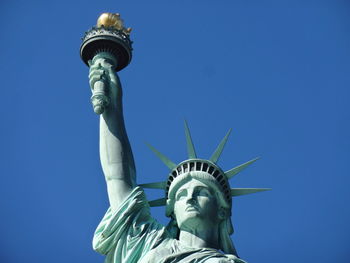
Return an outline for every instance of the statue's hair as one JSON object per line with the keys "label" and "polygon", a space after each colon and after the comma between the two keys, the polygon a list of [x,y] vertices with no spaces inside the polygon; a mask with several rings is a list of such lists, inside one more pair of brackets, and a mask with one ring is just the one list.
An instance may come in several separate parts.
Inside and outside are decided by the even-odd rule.
{"label": "statue's hair", "polygon": [[212,189],[219,206],[224,209],[225,213],[225,218],[219,224],[219,244],[220,248],[224,253],[229,254],[233,254],[237,256],[237,253],[230,237],[233,232],[233,228],[230,216],[231,216],[231,204],[228,203],[226,198],[225,198],[220,186],[215,178],[209,174],[205,172],[199,171],[190,171],[192,172],[185,173],[175,178],[170,187],[166,207],[166,215],[171,218],[171,219],[167,227],[168,232],[173,236],[171,237],[178,239],[180,231],[175,218],[174,213],[175,195],[178,189],[183,185],[188,182],[192,179],[196,179],[207,185]]}

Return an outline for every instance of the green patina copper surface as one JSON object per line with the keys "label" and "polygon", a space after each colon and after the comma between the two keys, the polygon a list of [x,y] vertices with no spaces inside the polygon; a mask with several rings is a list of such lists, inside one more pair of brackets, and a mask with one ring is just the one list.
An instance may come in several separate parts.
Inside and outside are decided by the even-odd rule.
{"label": "green patina copper surface", "polygon": [[[93,245],[94,249],[106,256],[106,262],[111,263],[221,263],[245,262],[238,257],[230,236],[234,232],[231,220],[232,196],[238,196],[268,190],[253,188],[236,188],[230,189],[229,179],[258,159],[254,159],[225,172],[216,164],[227,141],[230,131],[226,135],[212,155],[209,160],[198,158],[187,123],[185,121],[185,131],[188,154],[188,159],[177,165],[152,146],[148,145],[151,149],[169,169],[169,174],[165,181],[145,184],[138,186],[136,182],[136,175],[134,161],[124,123],[122,103],[122,88],[116,72],[119,59],[114,54],[106,51],[97,53],[89,62],[90,72],[89,77],[91,90],[93,94],[92,101],[95,112],[100,114],[100,157],[103,171],[106,181],[110,206],[94,234]],[[161,225],[151,216],[149,207],[166,205],[166,215],[170,218],[168,226]],[[143,188],[152,188],[165,190],[165,198],[150,201],[146,199]],[[119,15],[106,16],[106,19],[114,18],[113,23],[119,19]]]}

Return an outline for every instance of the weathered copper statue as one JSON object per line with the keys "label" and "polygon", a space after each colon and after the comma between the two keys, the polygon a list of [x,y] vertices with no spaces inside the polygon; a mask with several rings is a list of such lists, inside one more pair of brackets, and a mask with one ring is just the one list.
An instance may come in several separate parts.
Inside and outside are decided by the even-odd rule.
{"label": "weathered copper statue", "polygon": [[[90,66],[89,80],[93,95],[92,100],[95,112],[100,114],[100,157],[107,185],[110,207],[96,230],[93,241],[93,246],[96,251],[106,255],[106,262],[117,263],[156,263],[160,262],[169,263],[202,263],[245,262],[238,257],[230,236],[233,232],[231,220],[232,196],[242,195],[267,190],[251,188],[231,189],[228,180],[257,159],[252,160],[225,172],[216,164],[228,138],[229,132],[224,138],[209,160],[197,158],[188,127],[185,122],[185,129],[188,152],[188,159],[177,165],[151,146],[150,147],[156,154],[169,168],[170,172],[166,181],[141,185],[137,184],[133,157],[123,120],[122,97],[122,88],[116,72],[127,65],[131,58],[131,45],[122,46],[118,41],[128,38],[129,31],[124,28],[119,15],[103,14],[99,20],[98,24],[103,30],[96,34],[85,38],[82,47],[82,57]],[[166,215],[171,219],[166,227],[160,224],[151,216],[149,206],[166,205]],[[154,201],[148,201],[143,191],[145,187],[165,189],[165,197]],[[105,30],[117,31],[122,37],[117,40],[105,40],[101,35],[105,34]],[[91,41],[95,36],[103,44],[102,48]],[[90,49],[88,54],[84,49],[88,44]],[[119,51],[125,53],[115,55]],[[120,64],[121,58],[124,64]]]}

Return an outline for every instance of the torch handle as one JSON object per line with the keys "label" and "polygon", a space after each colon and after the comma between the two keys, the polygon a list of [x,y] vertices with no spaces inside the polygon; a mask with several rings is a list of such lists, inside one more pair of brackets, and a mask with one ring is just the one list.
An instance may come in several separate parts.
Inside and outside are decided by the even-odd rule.
{"label": "torch handle", "polygon": [[91,98],[91,101],[93,105],[94,112],[99,115],[103,113],[108,105],[109,105],[109,98],[106,93],[107,93],[106,84],[103,80],[99,80],[94,83],[93,92],[93,94]]}

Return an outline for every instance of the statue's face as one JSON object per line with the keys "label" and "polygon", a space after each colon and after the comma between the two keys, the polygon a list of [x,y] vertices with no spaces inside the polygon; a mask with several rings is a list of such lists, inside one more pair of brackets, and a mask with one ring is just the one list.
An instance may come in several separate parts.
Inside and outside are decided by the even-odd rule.
{"label": "statue's face", "polygon": [[196,179],[192,178],[192,179],[180,187],[177,191],[175,195],[174,213],[176,218],[177,223],[180,230],[192,229],[198,227],[209,227],[214,224],[218,224],[219,219],[218,216],[219,209],[215,194],[209,186],[202,182]]}

